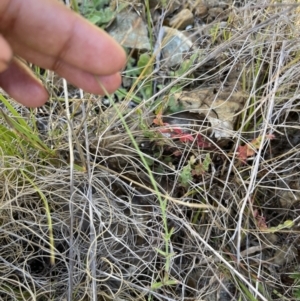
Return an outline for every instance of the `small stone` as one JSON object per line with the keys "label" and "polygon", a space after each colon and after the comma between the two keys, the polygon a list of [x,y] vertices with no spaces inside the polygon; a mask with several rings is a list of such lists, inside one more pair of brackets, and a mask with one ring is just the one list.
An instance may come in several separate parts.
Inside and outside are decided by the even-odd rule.
{"label": "small stone", "polygon": [[272,244],[274,245],[278,243],[279,239],[279,237],[274,233],[265,233],[264,236],[264,238],[267,244]]}
{"label": "small stone", "polygon": [[279,192],[280,198],[279,200],[282,207],[283,208],[289,208],[299,202],[300,198],[300,193],[296,191],[294,192],[286,190],[287,191],[283,190]]}
{"label": "small stone", "polygon": [[203,2],[205,1],[199,0],[193,5],[192,9],[195,15],[196,16],[202,18],[206,16],[208,12],[208,5]]}
{"label": "small stone", "polygon": [[214,89],[208,88],[202,88],[200,89],[196,89],[192,91],[183,91],[179,93],[175,93],[174,95],[179,105],[190,112],[202,114],[206,116],[212,127],[212,136],[219,139],[222,138],[228,138],[233,136],[233,125],[234,125],[239,111],[240,111],[245,100],[246,95],[240,92],[225,91],[221,91],[216,94],[214,93]]}
{"label": "small stone", "polygon": [[194,21],[194,17],[192,12],[188,9],[184,9],[182,10],[170,20],[170,23],[169,23],[171,27],[183,30],[184,29],[188,26],[191,25],[193,25]]}
{"label": "small stone", "polygon": [[105,97],[102,101],[102,104],[106,106],[109,106],[110,104],[110,100],[106,98]]}
{"label": "small stone", "polygon": [[136,13],[132,11],[127,11],[125,10],[117,14],[116,20],[113,23],[107,30],[110,35],[119,43],[123,46],[134,49],[145,50],[151,50],[150,42],[148,37],[148,33],[147,26],[141,17]]}
{"label": "small stone", "polygon": [[[166,15],[167,16],[172,14],[177,10],[180,8],[181,4],[180,0],[174,0],[165,2],[168,4],[165,6],[164,6],[161,0],[148,0],[150,9],[153,9],[164,8]],[[146,0],[143,0],[142,2],[146,7]]]}
{"label": "small stone", "polygon": [[190,51],[192,46],[193,46],[193,42],[183,34],[183,33],[176,29],[164,26],[163,28],[164,32],[163,47],[162,49],[163,63],[169,67],[180,65],[183,61],[186,54]]}
{"label": "small stone", "polygon": [[200,17],[205,17],[207,15],[208,11],[208,10],[207,6],[203,5],[199,5],[195,10],[195,15],[199,16]]}
{"label": "small stone", "polygon": [[273,258],[273,263],[279,266],[283,266],[291,263],[296,259],[297,255],[297,250],[294,246],[288,245],[284,245],[276,250],[276,251]]}
{"label": "small stone", "polygon": [[[160,1],[158,0],[149,0],[149,7],[152,8],[156,8],[159,4]],[[144,2],[146,2],[145,0]]]}
{"label": "small stone", "polygon": [[176,0],[171,0],[173,1],[168,1],[168,3],[166,9],[166,16],[172,15],[175,11],[179,9],[182,3],[180,2],[182,1]]}
{"label": "small stone", "polygon": [[218,19],[219,20],[225,20],[227,17],[228,13],[221,8],[219,7],[213,7],[215,8],[210,8],[208,12],[208,22],[211,22]]}

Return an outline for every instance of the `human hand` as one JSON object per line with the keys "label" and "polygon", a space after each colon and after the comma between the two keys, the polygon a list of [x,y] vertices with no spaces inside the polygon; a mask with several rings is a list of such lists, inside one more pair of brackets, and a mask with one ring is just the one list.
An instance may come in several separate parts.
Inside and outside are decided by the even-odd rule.
{"label": "human hand", "polygon": [[126,59],[125,52],[108,34],[94,26],[55,0],[0,0],[0,86],[12,97],[19,102],[29,107],[37,107],[42,105],[48,100],[48,93],[39,80],[35,78],[33,74],[16,56],[20,57],[43,68],[53,70],[72,84],[79,87],[88,92],[95,94],[104,94],[101,84],[109,94],[115,91],[121,83],[120,71],[124,67]]}

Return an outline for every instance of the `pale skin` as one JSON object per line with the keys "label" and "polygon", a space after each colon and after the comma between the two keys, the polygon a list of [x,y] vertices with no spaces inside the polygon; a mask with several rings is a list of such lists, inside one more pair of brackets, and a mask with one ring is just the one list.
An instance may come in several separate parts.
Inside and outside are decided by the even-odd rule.
{"label": "pale skin", "polygon": [[48,99],[48,93],[41,83],[25,65],[16,57],[19,57],[40,67],[54,71],[70,83],[90,93],[97,94],[111,93],[117,89],[121,82],[120,72],[124,67],[126,60],[125,52],[110,36],[61,4],[56,0],[0,0],[0,87],[6,91],[15,100],[28,107],[37,107],[43,105]]}

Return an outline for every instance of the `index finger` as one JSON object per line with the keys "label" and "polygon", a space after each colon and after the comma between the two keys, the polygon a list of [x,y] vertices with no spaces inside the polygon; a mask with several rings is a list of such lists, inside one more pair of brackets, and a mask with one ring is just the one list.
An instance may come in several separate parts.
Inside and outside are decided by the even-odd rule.
{"label": "index finger", "polygon": [[[49,0],[0,0],[0,30],[9,42],[15,53],[26,59],[26,48],[30,49],[55,58],[55,61],[64,61],[69,64],[86,71],[98,75],[107,75],[115,73],[119,71],[124,67],[126,59],[124,49],[105,32],[93,25],[77,14],[68,9],[57,1]],[[55,63],[51,69],[56,69]]]}

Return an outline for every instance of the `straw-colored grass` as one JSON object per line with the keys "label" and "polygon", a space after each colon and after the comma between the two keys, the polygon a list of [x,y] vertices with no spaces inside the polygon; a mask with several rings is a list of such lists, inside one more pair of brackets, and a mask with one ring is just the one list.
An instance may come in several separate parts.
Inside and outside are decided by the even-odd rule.
{"label": "straw-colored grass", "polygon": [[[145,56],[138,70],[138,56],[124,72],[124,77],[132,80],[131,91],[124,89],[116,94],[120,101],[110,105],[117,97],[111,96],[103,98],[78,91],[47,71],[42,80],[52,78],[51,99],[43,108],[32,110],[19,106],[2,93],[1,97],[0,226],[0,300],[7,300],[195,300],[216,301],[239,300],[300,300],[299,253],[299,208],[300,201],[299,157],[300,130],[299,121],[300,69],[299,8],[296,1],[268,1],[254,0],[239,6],[231,6],[227,24],[218,27],[218,20],[214,20],[213,38],[205,45],[206,57],[198,55],[197,49],[191,50],[190,59],[178,70],[167,70],[162,58],[158,72],[155,68],[156,56]],[[210,148],[163,134],[163,124],[153,124],[175,91],[215,85],[218,95],[223,88],[246,96],[229,139],[220,141],[207,134],[206,140]],[[193,137],[198,133],[209,133],[203,126],[191,129],[182,125],[182,130],[190,130]],[[144,98],[151,90],[154,94]],[[245,158],[241,151],[248,151]]]}

